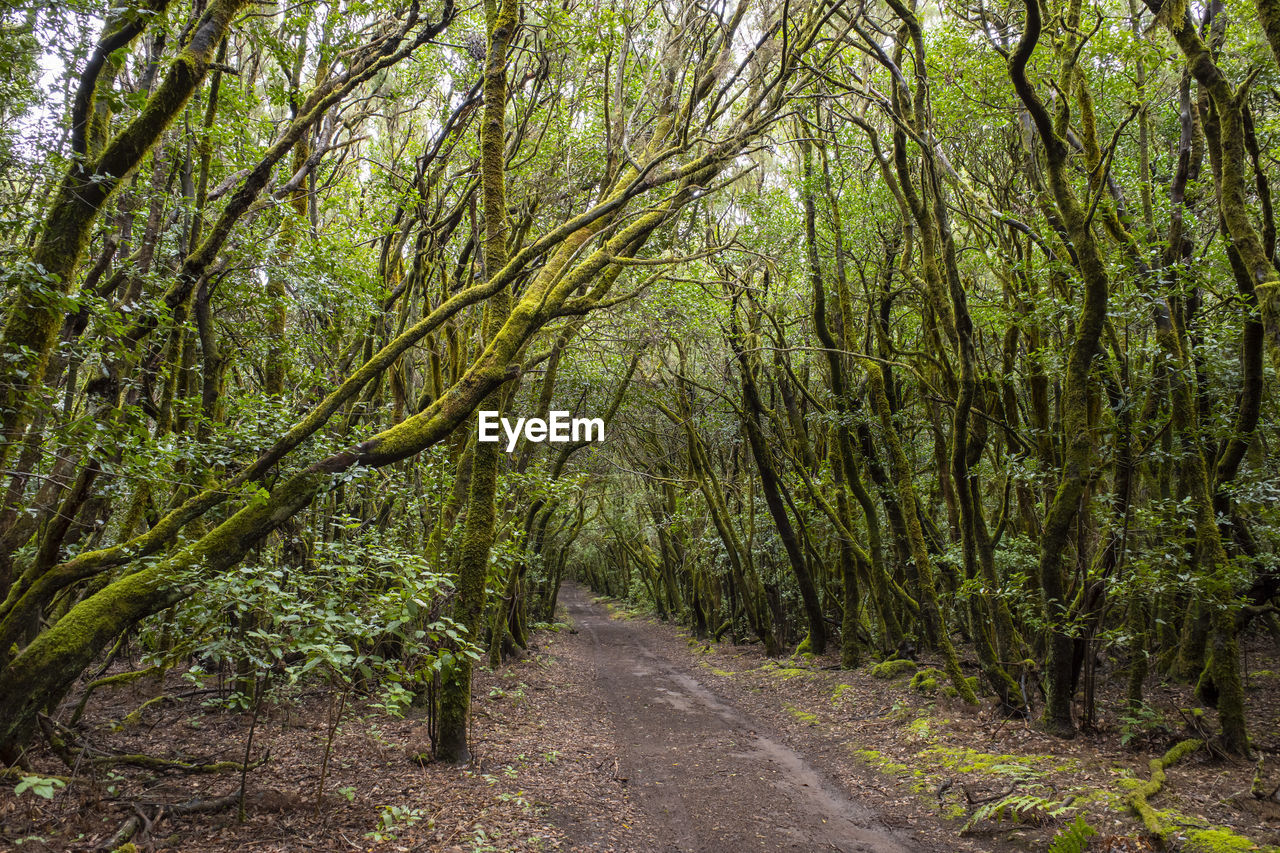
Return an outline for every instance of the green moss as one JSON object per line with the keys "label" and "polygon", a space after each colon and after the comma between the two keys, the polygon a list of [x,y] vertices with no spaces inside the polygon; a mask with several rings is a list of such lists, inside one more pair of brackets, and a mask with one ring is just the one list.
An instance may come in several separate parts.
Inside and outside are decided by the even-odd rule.
{"label": "green moss", "polygon": [[935,668],[926,668],[918,671],[913,675],[909,685],[913,691],[928,694],[936,693],[939,686],[939,680],[945,678],[945,673]]}
{"label": "green moss", "polygon": [[888,660],[876,665],[871,668],[871,674],[874,678],[885,679],[893,679],[913,673],[918,669],[915,662],[908,660]]}
{"label": "green moss", "polygon": [[939,766],[956,772],[1001,775],[1008,775],[1015,772],[1021,775],[1037,775],[1073,769],[1078,766],[1077,760],[1053,755],[1022,755],[985,753],[962,747],[935,745],[925,749],[919,754],[920,758]]}
{"label": "green moss", "polygon": [[865,762],[879,771],[899,775],[920,775],[920,771],[914,771],[909,766],[890,760],[877,750],[865,749],[861,750],[855,750],[855,754]]}
{"label": "green moss", "polygon": [[831,700],[834,703],[838,703],[843,696],[852,689],[852,686],[847,684],[838,684],[832,693]]}
{"label": "green moss", "polygon": [[[942,691],[943,695],[949,698],[954,698],[960,695],[954,686],[949,684],[942,687]],[[964,680],[976,694],[978,687],[978,681],[977,677],[969,677]]]}
{"label": "green moss", "polygon": [[810,635],[806,634],[805,638],[801,641],[796,650],[796,654],[801,655],[812,655],[812,644]]}
{"label": "green moss", "polygon": [[[1203,745],[1201,741],[1192,739],[1180,742],[1159,758],[1152,759],[1149,763],[1151,775],[1147,782],[1122,778],[1119,783],[1129,791],[1122,799],[1123,805],[1137,814],[1150,835],[1161,841],[1174,835],[1173,829],[1179,827],[1193,827],[1203,819],[1186,815],[1173,810],[1157,810],[1147,800],[1159,793],[1164,786],[1166,769],[1195,752]],[[1244,853],[1251,850],[1260,853],[1278,853],[1280,848],[1261,846],[1249,839],[1223,827],[1209,829],[1191,828],[1182,833],[1182,849],[1188,853]]]}
{"label": "green moss", "polygon": [[1247,838],[1224,829],[1194,829],[1187,833],[1183,849],[1189,853],[1248,853],[1268,849],[1274,850],[1277,848],[1262,848]]}
{"label": "green moss", "polygon": [[1133,786],[1139,783],[1132,779],[1119,781],[1126,790],[1120,791],[1107,789],[1089,788],[1072,788],[1067,792],[1076,795],[1075,805],[1082,806],[1097,802],[1099,808],[1122,814],[1129,814],[1129,796]]}
{"label": "green moss", "polygon": [[906,728],[914,739],[928,742],[933,740],[934,734],[930,724],[930,720],[926,717],[919,717],[908,724]]}
{"label": "green moss", "polygon": [[1150,779],[1130,791],[1127,797],[1127,805],[1141,820],[1148,833],[1158,840],[1163,840],[1168,831],[1168,827],[1174,822],[1168,813],[1157,811],[1147,801],[1162,790],[1166,777],[1165,770],[1200,748],[1203,744],[1200,740],[1188,739],[1179,743],[1167,751],[1163,757],[1152,759],[1149,763]]}
{"label": "green moss", "polygon": [[816,715],[798,708],[790,703],[784,703],[784,709],[796,719],[813,726],[819,725],[820,721]]}
{"label": "green moss", "polygon": [[761,665],[757,670],[757,672],[782,679],[788,679],[809,674],[810,670],[797,667],[786,667],[780,666],[774,662],[770,661]]}
{"label": "green moss", "polygon": [[635,619],[637,614],[633,611],[623,606],[607,600],[605,603],[611,619],[620,620],[622,619],[629,620]]}

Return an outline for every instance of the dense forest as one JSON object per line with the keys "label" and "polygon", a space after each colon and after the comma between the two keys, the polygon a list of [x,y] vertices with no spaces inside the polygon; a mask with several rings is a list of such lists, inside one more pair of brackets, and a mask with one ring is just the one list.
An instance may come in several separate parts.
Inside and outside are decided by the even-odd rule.
{"label": "dense forest", "polygon": [[[145,681],[169,699],[183,685],[211,698],[204,711],[253,721],[308,690],[325,696],[330,738],[357,706],[419,721],[423,762],[473,759],[475,679],[527,657],[565,618],[556,603],[574,582],[682,627],[692,640],[810,667],[890,674],[894,663],[935,665],[938,701],[1066,744],[1155,729],[1168,688],[1169,739],[1141,738],[1152,787],[1131,802],[1134,825],[1157,843],[1175,839],[1145,800],[1186,756],[1236,773],[1254,800],[1277,802],[1280,683],[1249,675],[1280,655],[1280,257],[1273,194],[1280,179],[1280,4],[1273,0],[492,0],[465,6],[450,0],[80,0],[58,3],[0,2],[0,756],[8,785],[51,796],[113,762],[95,751],[94,707]],[[479,410],[516,420],[560,412],[604,422],[602,440],[479,442]],[[242,819],[254,729],[234,757]],[[154,771],[175,759],[142,755],[130,765]]]}

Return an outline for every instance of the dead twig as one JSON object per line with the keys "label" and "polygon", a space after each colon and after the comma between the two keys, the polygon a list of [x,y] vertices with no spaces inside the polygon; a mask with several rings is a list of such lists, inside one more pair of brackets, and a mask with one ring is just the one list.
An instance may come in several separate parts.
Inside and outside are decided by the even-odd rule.
{"label": "dead twig", "polygon": [[135,803],[131,804],[134,814],[127,819],[110,838],[94,848],[102,853],[106,851],[114,850],[132,839],[140,833],[150,834],[158,823],[168,817],[200,813],[211,813],[233,807],[240,803],[241,795],[238,790],[227,795],[211,799],[195,799],[180,803],[159,805],[153,815],[147,816],[143,804]]}
{"label": "dead twig", "polygon": [[1004,791],[991,795],[983,797],[975,797],[971,791],[968,784],[965,783],[960,786],[969,805],[980,805],[1002,799],[1015,792],[1018,788],[1020,783],[1015,781]]}

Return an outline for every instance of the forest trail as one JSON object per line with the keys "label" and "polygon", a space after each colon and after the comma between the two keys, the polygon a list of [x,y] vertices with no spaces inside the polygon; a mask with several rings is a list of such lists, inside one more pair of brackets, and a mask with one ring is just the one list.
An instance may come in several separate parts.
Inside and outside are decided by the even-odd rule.
{"label": "forest trail", "polygon": [[660,844],[654,851],[845,851],[861,853],[909,853],[920,848],[893,836],[868,808],[852,800],[792,749],[767,735],[750,717],[707,687],[688,664],[650,641],[648,624],[611,617],[585,587],[567,582],[559,595],[573,623],[591,647],[596,686],[612,718],[620,754],[619,778],[626,778],[633,802],[644,814]]}

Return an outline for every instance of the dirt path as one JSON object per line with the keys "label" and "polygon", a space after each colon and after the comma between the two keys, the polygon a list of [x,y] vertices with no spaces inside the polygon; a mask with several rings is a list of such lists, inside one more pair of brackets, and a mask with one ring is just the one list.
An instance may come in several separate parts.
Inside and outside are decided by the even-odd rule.
{"label": "dirt path", "polygon": [[654,641],[650,625],[611,617],[584,587],[566,584],[560,597],[580,634],[591,644],[596,686],[608,709],[620,754],[619,776],[626,779],[632,801],[644,815],[664,851],[859,851],[865,853],[913,853],[920,846],[893,836],[867,807],[858,804],[793,750],[772,737],[743,712],[706,687],[684,655],[675,655]]}
{"label": "dirt path", "polygon": [[[985,710],[909,689],[908,683],[835,668],[835,655],[810,660],[765,658],[760,647],[698,644],[676,625],[645,617],[612,618],[582,587],[567,586],[561,598],[578,630],[538,631],[526,656],[475,674],[471,766],[419,761],[429,746],[424,719],[389,717],[368,697],[354,697],[344,723],[329,742],[335,694],[310,683],[279,704],[268,704],[256,724],[252,758],[272,758],[251,774],[244,822],[234,810],[166,817],[139,847],[195,853],[371,850],[380,853],[669,853],[673,851],[850,851],[930,853],[1043,853],[1062,822],[983,821],[963,835],[960,827],[975,816],[971,796],[989,797],[1007,789],[1010,768],[1022,768],[1030,792],[1094,805],[1084,813],[1100,834],[1137,845],[1135,820],[1110,804],[1161,750],[1138,753],[1121,746],[1114,722],[1110,737],[1064,742]],[[0,851],[24,838],[23,851],[87,850],[113,836],[138,802],[154,817],[156,803],[208,799],[238,788],[238,777],[120,768],[99,784],[71,784],[51,800],[15,795],[14,784],[0,785]],[[163,691],[175,700],[153,704],[159,686],[144,678],[93,694],[82,725],[84,735],[103,755],[140,753],[189,760],[237,760],[255,717],[208,707],[179,671],[171,671]],[[1280,843],[1276,811],[1265,802],[1221,796],[1249,787],[1254,767],[1246,762],[1229,767],[1198,758],[1173,767],[1159,805],[1168,814],[1201,815],[1270,845]],[[1274,657],[1258,657],[1250,697],[1255,729],[1264,732],[1278,710],[1268,673],[1280,670]],[[1189,688],[1159,686],[1149,692],[1165,709],[1189,706]],[[64,774],[67,767],[45,747],[30,755],[33,773]],[[330,754],[324,797],[316,802],[325,752]],[[115,672],[137,669],[141,662],[123,656]],[[1112,708],[1124,701],[1122,682],[1112,695]]]}

